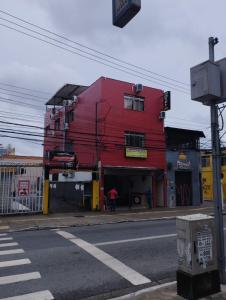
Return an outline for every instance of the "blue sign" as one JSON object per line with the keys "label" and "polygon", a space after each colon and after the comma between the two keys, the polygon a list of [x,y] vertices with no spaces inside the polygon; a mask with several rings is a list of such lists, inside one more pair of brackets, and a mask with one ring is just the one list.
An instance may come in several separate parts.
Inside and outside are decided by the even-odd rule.
{"label": "blue sign", "polygon": [[141,8],[141,0],[112,0],[113,10],[113,25],[114,25],[121,28],[125,26],[140,10]]}

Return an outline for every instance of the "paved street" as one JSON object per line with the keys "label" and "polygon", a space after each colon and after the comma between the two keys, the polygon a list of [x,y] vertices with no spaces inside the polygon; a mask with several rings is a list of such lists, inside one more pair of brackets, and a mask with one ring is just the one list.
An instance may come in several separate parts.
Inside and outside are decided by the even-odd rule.
{"label": "paved street", "polygon": [[89,226],[73,228],[64,228],[53,230],[29,231],[7,233],[0,236],[0,299],[16,299],[23,300],[27,297],[18,298],[14,296],[36,293],[32,299],[44,300],[55,299],[59,300],[64,299],[70,300],[81,299],[109,299],[154,285],[175,280],[176,262],[176,235],[175,220],[165,220],[161,221],[150,221],[129,223],[109,224],[98,226]]}

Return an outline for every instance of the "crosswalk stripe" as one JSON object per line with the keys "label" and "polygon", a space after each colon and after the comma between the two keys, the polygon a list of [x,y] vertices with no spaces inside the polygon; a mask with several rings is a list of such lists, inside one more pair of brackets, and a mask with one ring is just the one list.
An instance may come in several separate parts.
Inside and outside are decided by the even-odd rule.
{"label": "crosswalk stripe", "polygon": [[107,266],[114,271],[134,285],[139,285],[149,283],[152,281],[150,279],[137,272],[120,261],[102,250],[87,242],[67,232],[63,231],[57,231],[57,233],[65,238],[84,250],[92,256],[94,257],[102,263]]}
{"label": "crosswalk stripe", "polygon": [[50,291],[46,290],[47,291],[43,291],[32,293],[19,296],[12,297],[8,298],[0,299],[1,300],[54,300],[54,298]]}
{"label": "crosswalk stripe", "polygon": [[24,250],[22,249],[14,249],[12,250],[0,250],[0,257],[2,255],[6,255],[17,254],[24,253]]}
{"label": "crosswalk stripe", "polygon": [[6,233],[0,233],[0,237],[4,236],[8,236],[7,235]]}
{"label": "crosswalk stripe", "polygon": [[19,266],[20,265],[30,264],[32,262],[28,259],[18,259],[20,260],[16,260],[6,261],[0,262],[0,268],[3,267]]}
{"label": "crosswalk stripe", "polygon": [[2,241],[13,240],[13,238],[11,237],[2,237],[4,238],[0,238],[0,243]]}
{"label": "crosswalk stripe", "polygon": [[14,243],[6,243],[0,244],[0,248],[5,247],[19,246],[18,245],[18,243],[16,242],[12,242]]}
{"label": "crosswalk stripe", "polygon": [[9,226],[0,226],[0,230],[6,230],[10,228]]}
{"label": "crosswalk stripe", "polygon": [[40,273],[38,272],[30,272],[32,273],[27,273],[23,274],[13,275],[0,277],[0,285],[11,284],[11,283],[15,283],[23,281],[27,281],[35,279],[40,279],[41,277]]}

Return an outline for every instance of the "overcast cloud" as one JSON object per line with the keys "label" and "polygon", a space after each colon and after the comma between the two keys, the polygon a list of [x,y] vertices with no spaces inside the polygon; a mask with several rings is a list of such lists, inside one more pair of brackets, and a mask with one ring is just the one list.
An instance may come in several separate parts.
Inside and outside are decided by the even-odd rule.
{"label": "overcast cloud", "polygon": [[[30,92],[34,96],[40,95],[40,99],[33,97],[29,101],[20,97],[20,101],[26,101],[33,105],[37,105],[37,110],[7,103],[1,105],[3,111],[12,113],[7,118],[16,122],[43,126],[44,102],[65,83],[71,83],[88,85],[101,76],[105,76],[172,91],[172,110],[167,112],[166,125],[185,128],[204,130],[209,140],[209,108],[190,100],[189,91],[189,68],[208,59],[208,36],[217,36],[221,42],[216,47],[216,60],[226,56],[226,38],[225,34],[226,22],[225,14],[226,0],[207,1],[201,0],[158,0],[154,1],[142,0],[142,11],[123,30],[112,26],[112,15],[111,0],[0,0],[0,9],[38,25],[65,36],[75,41],[121,59],[146,68],[152,71],[186,83],[188,92],[184,93],[176,91],[177,88],[169,88],[160,83],[149,81],[118,71],[44,43],[1,26],[0,27],[1,44],[0,69],[0,83],[22,86],[31,89],[48,92],[49,94]],[[36,143],[24,142],[14,139],[0,137],[2,144],[12,143],[16,148],[17,154],[42,155],[42,147]],[[0,17],[22,24],[0,12]],[[19,113],[24,120],[16,120],[14,114]],[[6,120],[7,114],[0,113],[0,120]],[[0,24],[16,27],[0,19]],[[1,128],[16,128],[2,123]],[[12,98],[12,96],[0,94],[0,97]],[[29,93],[28,91],[16,89],[17,91]]]}

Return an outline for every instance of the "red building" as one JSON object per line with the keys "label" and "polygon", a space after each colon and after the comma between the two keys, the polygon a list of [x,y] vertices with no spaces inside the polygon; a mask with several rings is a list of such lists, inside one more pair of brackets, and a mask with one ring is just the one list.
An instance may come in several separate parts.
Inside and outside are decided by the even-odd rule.
{"label": "red building", "polygon": [[68,84],[61,88],[47,103],[47,110],[45,120],[45,138],[44,147],[46,159],[50,151],[57,150],[68,152],[75,152],[78,164],[78,170],[91,170],[93,174],[93,179],[98,181],[100,194],[99,207],[103,208],[104,198],[110,188],[114,187],[118,190],[120,197],[118,205],[143,205],[147,202],[145,194],[149,188],[152,192],[152,207],[165,206],[166,201],[165,184],[166,165],[164,125],[164,120],[161,113],[163,109],[163,91],[148,87],[102,77],[88,87]]}

